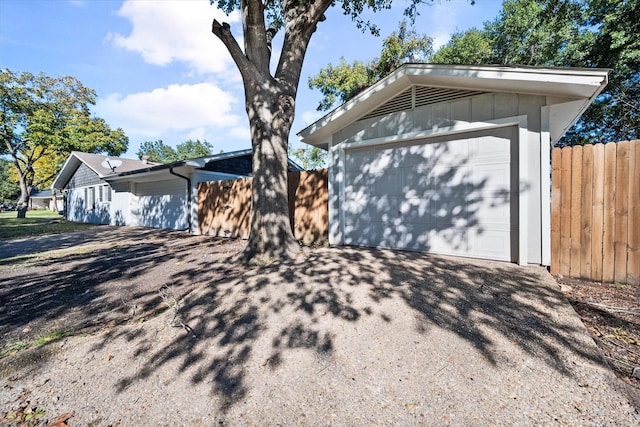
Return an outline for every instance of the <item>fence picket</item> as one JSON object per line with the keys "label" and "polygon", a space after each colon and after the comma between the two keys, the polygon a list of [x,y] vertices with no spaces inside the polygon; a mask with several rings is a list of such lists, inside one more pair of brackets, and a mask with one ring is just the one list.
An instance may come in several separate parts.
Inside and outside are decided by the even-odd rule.
{"label": "fence picket", "polygon": [[597,281],[602,281],[603,263],[603,235],[604,213],[604,144],[595,144],[593,147],[593,177],[592,202],[593,206],[592,211],[591,253],[592,257],[590,278]]}
{"label": "fence picket", "polygon": [[628,262],[627,269],[627,283],[634,285],[640,285],[640,142],[636,141],[630,145],[629,154],[629,180],[628,211],[628,251],[627,258]]}
{"label": "fence picket", "polygon": [[551,267],[550,265],[551,274],[556,275],[560,273],[560,260],[558,255],[560,250],[561,197],[562,167],[561,169],[562,159],[562,149],[557,147],[552,150],[552,189],[551,212],[551,240]]}
{"label": "fence picket", "polygon": [[615,253],[614,241],[615,235],[615,185],[616,163],[616,143],[609,143],[605,145],[605,170],[604,183],[605,187],[604,196],[604,213],[603,236],[603,281],[610,282],[614,281]]}
{"label": "fence picket", "polygon": [[580,210],[581,214],[580,239],[580,257],[581,263],[579,277],[589,278],[591,274],[591,243],[590,243],[592,231],[592,201],[593,179],[593,146],[588,145],[583,147],[582,154],[582,180],[581,184],[582,196],[582,204]]}
{"label": "fence picket", "polygon": [[563,275],[570,275],[570,266],[571,248],[570,243],[571,221],[571,194],[572,190],[571,183],[572,162],[571,147],[564,147],[562,151],[561,167],[562,171],[561,176],[561,186],[563,190],[561,191],[560,212],[560,243],[559,266],[559,273]]}
{"label": "fence picket", "polygon": [[626,280],[627,273],[626,269],[627,265],[627,244],[628,220],[627,216],[628,212],[629,176],[629,141],[617,142],[616,165],[615,211],[614,248],[614,280],[622,282]]}
{"label": "fence picket", "polygon": [[576,277],[580,277],[581,261],[581,252],[580,248],[581,236],[581,220],[582,214],[581,210],[582,204],[582,170],[583,150],[583,146],[575,146],[571,151],[571,199],[570,210],[571,214],[570,245],[570,275]]}

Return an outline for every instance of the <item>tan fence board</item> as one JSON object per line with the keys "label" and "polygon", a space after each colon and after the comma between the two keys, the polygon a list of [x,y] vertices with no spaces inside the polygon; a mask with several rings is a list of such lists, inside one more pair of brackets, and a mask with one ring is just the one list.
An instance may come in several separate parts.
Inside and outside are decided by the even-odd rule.
{"label": "tan fence board", "polygon": [[561,185],[563,190],[561,192],[560,213],[561,217],[560,224],[560,243],[559,266],[559,273],[563,275],[570,275],[570,264],[571,248],[570,244],[571,220],[570,210],[571,204],[571,162],[572,160],[571,149],[563,148],[562,153],[561,167],[562,171],[561,176]]}
{"label": "tan fence board", "polygon": [[605,163],[604,167],[605,171],[604,182],[605,189],[604,196],[604,214],[603,237],[603,281],[610,282],[614,280],[615,252],[614,242],[615,234],[615,184],[616,162],[616,143],[609,143],[605,145]]}
{"label": "tan fence board", "polygon": [[627,258],[628,262],[627,269],[627,283],[635,285],[640,285],[640,141],[635,141],[631,143],[629,151],[629,184],[628,207],[628,251]]}
{"label": "tan fence board", "polygon": [[628,219],[629,170],[629,141],[624,141],[617,144],[616,162],[615,211],[614,250],[615,265],[614,280],[622,282],[626,281],[627,272],[626,269],[627,265]]}
{"label": "tan fence board", "polygon": [[560,259],[559,255],[560,251],[561,195],[562,170],[561,166],[562,162],[562,152],[561,148],[554,148],[552,151],[552,188],[551,211],[551,222],[550,226],[551,230],[551,267],[550,265],[551,274],[555,275],[559,274],[560,268]]}
{"label": "tan fence board", "polygon": [[570,275],[576,277],[580,277],[581,259],[581,252],[580,248],[581,234],[581,220],[582,214],[581,210],[582,204],[582,162],[583,146],[578,146],[572,148],[571,155],[571,194],[570,217],[571,221],[570,238]]}
{"label": "tan fence board", "polygon": [[603,257],[603,235],[604,213],[604,144],[595,144],[593,147],[593,166],[592,213],[591,254],[592,258],[590,279],[602,281]]}
{"label": "tan fence board", "polygon": [[593,179],[593,145],[588,145],[583,147],[582,154],[582,178],[581,182],[582,196],[582,202],[580,210],[581,214],[580,239],[580,277],[589,278],[591,274],[591,251],[592,217],[592,201]]}

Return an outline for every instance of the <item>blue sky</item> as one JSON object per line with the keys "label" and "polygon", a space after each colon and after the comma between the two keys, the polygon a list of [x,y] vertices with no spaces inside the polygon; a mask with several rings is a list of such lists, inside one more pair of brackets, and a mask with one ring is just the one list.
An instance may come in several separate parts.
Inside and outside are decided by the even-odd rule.
{"label": "blue sky", "polygon": [[[227,16],[204,0],[124,0],[0,0],[0,68],[52,75],[72,75],[99,94],[93,113],[105,119],[112,128],[121,127],[130,138],[129,149],[123,157],[134,158],[141,142],[161,139],[172,147],[188,139],[205,139],[213,144],[215,152],[251,148],[242,85],[238,71],[223,45],[210,31],[213,18],[229,22],[236,37],[242,37],[238,13]],[[367,61],[378,55],[384,38],[397,29],[405,3],[398,0],[394,9],[370,16],[381,28],[381,37],[364,34],[337,8],[330,10],[325,21],[319,24],[305,59],[296,108],[296,116],[290,139],[294,146],[302,146],[295,134],[321,116],[315,109],[321,97],[319,92],[308,89],[307,79],[329,63],[337,64],[343,55],[348,62],[356,60]],[[415,23],[418,31],[434,38],[436,46],[446,43],[452,32],[478,27],[497,16],[501,8],[502,0],[477,0],[473,7],[467,0],[436,1],[432,5],[423,7]],[[277,58],[282,39],[276,37],[273,58]]]}

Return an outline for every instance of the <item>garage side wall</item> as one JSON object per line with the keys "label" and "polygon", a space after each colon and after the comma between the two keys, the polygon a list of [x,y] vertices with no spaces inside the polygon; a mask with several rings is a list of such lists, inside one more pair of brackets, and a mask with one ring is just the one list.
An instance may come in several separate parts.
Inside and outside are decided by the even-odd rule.
{"label": "garage side wall", "polygon": [[[340,150],[331,150],[341,144],[382,144],[438,134],[472,129],[473,127],[486,125],[491,121],[518,116],[526,116],[527,120],[528,135],[525,152],[519,154],[526,156],[527,174],[522,181],[525,186],[519,190],[528,197],[528,218],[526,226],[528,238],[528,262],[538,264],[542,263],[541,244],[542,246],[541,184],[541,109],[546,103],[545,96],[497,93],[486,93],[452,101],[432,104],[390,113],[382,116],[363,119],[353,123],[333,135],[330,152],[330,171],[331,189],[329,206],[330,222],[330,244],[344,244],[340,226],[342,220],[340,211],[341,203],[339,189],[346,183],[340,182],[344,176],[344,160],[340,155]],[[551,149],[545,145],[544,150]]]}

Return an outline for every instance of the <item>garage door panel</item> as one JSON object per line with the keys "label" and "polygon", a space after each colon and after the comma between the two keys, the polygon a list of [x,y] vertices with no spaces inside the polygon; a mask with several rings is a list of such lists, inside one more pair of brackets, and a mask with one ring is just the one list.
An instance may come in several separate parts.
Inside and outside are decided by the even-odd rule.
{"label": "garage door panel", "polygon": [[500,163],[480,164],[474,164],[472,168],[470,168],[469,180],[469,184],[473,187],[481,189],[485,191],[489,190],[502,189],[509,186],[510,178],[510,171],[508,167],[505,167],[505,162]]}
{"label": "garage door panel", "polygon": [[469,142],[469,153],[476,160],[488,159],[492,160],[499,159],[509,161],[510,155],[511,141],[509,136],[504,136],[504,137],[492,135],[487,135],[480,137],[471,139]]}
{"label": "garage door panel", "polygon": [[349,156],[346,157],[345,162],[345,168],[347,172],[359,172],[363,170],[363,166],[369,164],[372,158],[373,154],[373,149],[359,149],[357,150],[353,150],[349,152]]}
{"label": "garage door panel", "polygon": [[363,222],[346,227],[348,234],[345,243],[351,245],[391,248],[420,251],[430,251],[439,253],[464,255],[469,251],[467,235],[469,231],[464,227],[439,230],[435,227],[430,230],[426,230],[422,227],[416,227],[416,224],[396,225],[383,222],[372,221],[367,223]]}
{"label": "garage door panel", "polygon": [[494,259],[505,260],[510,260],[510,245],[511,235],[509,229],[505,230],[498,227],[485,226],[473,227],[469,229],[468,237],[469,245],[469,256],[485,257],[489,256]]}
{"label": "garage door panel", "polygon": [[[347,170],[345,192],[345,243],[366,246],[375,246],[496,259],[512,259],[511,247],[513,202],[517,200],[511,190],[511,135],[517,135],[512,128],[484,131],[450,141],[428,140],[368,149],[348,150],[345,155],[352,169]],[[356,159],[372,162],[356,167]]]}

